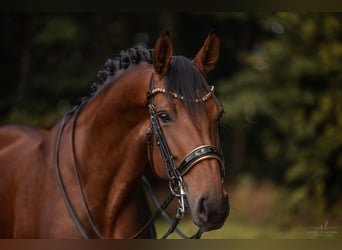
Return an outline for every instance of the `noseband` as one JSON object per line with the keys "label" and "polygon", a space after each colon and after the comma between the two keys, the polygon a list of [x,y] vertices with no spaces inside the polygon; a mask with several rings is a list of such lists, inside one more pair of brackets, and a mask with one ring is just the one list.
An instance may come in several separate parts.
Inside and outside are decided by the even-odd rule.
{"label": "noseband", "polygon": [[[152,144],[152,132],[153,132],[163,160],[171,192],[179,199],[179,206],[177,210],[177,217],[182,218],[186,209],[184,200],[185,196],[184,186],[182,178],[192,168],[201,161],[209,159],[213,159],[217,160],[220,166],[221,177],[223,183],[225,172],[223,158],[221,151],[216,146],[210,145],[203,145],[196,148],[186,155],[183,161],[177,167],[162,130],[158,119],[156,107],[154,103],[154,95],[160,93],[169,94],[175,98],[182,100],[185,98],[173,92],[168,92],[163,88],[155,88],[153,73],[150,80],[150,87],[147,93],[147,98],[149,102],[149,108],[151,124],[151,129],[148,130],[146,134],[147,139],[146,140],[150,148]],[[214,87],[212,86],[209,92],[200,99],[195,99],[194,102],[205,102],[213,95]],[[149,149],[149,155],[150,163],[153,167],[152,157],[151,156],[153,150]]]}

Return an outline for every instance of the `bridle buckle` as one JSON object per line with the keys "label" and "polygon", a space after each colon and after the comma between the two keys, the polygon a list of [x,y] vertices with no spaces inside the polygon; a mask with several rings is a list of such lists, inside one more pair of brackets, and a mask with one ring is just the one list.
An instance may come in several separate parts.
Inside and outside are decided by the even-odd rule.
{"label": "bridle buckle", "polygon": [[186,211],[185,199],[186,193],[184,187],[183,181],[181,177],[173,177],[169,182],[170,192],[171,190],[172,194],[178,198],[179,205],[178,205],[176,213],[176,218],[181,219],[182,219]]}

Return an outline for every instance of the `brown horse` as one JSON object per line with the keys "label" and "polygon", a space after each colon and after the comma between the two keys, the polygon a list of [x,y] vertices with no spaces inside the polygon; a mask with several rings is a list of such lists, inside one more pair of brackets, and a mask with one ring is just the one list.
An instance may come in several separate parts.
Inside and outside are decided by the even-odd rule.
{"label": "brown horse", "polygon": [[[179,198],[181,206],[189,208],[194,222],[202,232],[222,227],[229,212],[228,196],[222,185],[223,164],[218,135],[218,125],[223,109],[206,80],[205,74],[213,68],[218,58],[219,40],[215,32],[211,32],[193,61],[181,56],[173,56],[173,47],[167,32],[159,38],[153,51],[138,47],[121,52],[120,56],[107,61],[103,70],[99,71],[98,79],[90,96],[68,114],[49,131],[22,126],[5,126],[0,128],[0,238],[98,238],[128,238],[134,235],[145,225],[151,214],[141,183],[141,178],[146,168],[150,166],[158,177],[169,180],[171,189]],[[156,237],[153,224],[138,235],[143,238]],[[149,142],[146,147],[146,136]]]}

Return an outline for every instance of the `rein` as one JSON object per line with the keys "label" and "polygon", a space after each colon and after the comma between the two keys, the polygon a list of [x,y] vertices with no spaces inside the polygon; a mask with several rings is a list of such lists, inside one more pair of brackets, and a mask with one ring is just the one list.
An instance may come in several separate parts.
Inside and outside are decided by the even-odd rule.
{"label": "rein", "polygon": [[97,228],[91,215],[90,210],[87,204],[83,189],[83,186],[81,182],[78,165],[76,161],[75,155],[74,136],[75,126],[76,120],[79,114],[82,109],[87,103],[87,101],[83,101],[80,105],[75,107],[70,111],[65,114],[63,118],[57,135],[55,157],[55,165],[56,175],[58,183],[62,196],[73,221],[75,224],[79,232],[82,234],[83,238],[88,239],[90,238],[86,230],[80,221],[66,193],[64,184],[61,176],[59,164],[59,154],[61,138],[66,124],[70,116],[72,116],[71,142],[72,148],[73,167],[77,182],[81,195],[81,196],[88,220],[93,230],[100,239],[105,239]]}
{"label": "rein", "polygon": [[[182,238],[189,239],[193,238],[197,239],[201,237],[202,232],[200,230],[191,237],[188,237],[176,227],[183,217],[187,209],[186,202],[186,194],[184,189],[184,185],[182,177],[193,167],[201,161],[208,159],[215,159],[220,163],[222,182],[224,178],[224,166],[222,153],[219,149],[211,145],[203,145],[192,150],[177,167],[159,123],[156,106],[154,104],[154,96],[158,93],[167,93],[163,88],[154,88],[154,79],[152,74],[150,82],[150,88],[146,95],[149,102],[149,110],[151,123],[151,127],[146,134],[146,142],[148,146],[148,156],[150,164],[153,168],[152,153],[152,134],[154,135],[162,156],[167,176],[169,182],[170,192],[161,206],[158,202],[147,179],[143,175],[142,179],[148,193],[151,195],[153,202],[157,209],[155,213],[139,231],[130,238],[133,239],[139,237],[156,219],[161,213],[171,226],[161,239],[166,239],[172,232],[176,231]],[[55,156],[55,168],[58,185],[65,204],[70,215],[75,225],[83,238],[87,239],[91,238],[88,231],[81,222],[74,209],[66,192],[64,183],[61,175],[59,159],[61,141],[64,129],[68,121],[72,118],[71,131],[71,139],[73,167],[86,215],[91,228],[99,239],[106,239],[98,229],[91,214],[83,189],[80,177],[80,172],[75,155],[75,147],[74,142],[75,126],[77,118],[83,108],[88,102],[88,100],[83,100],[80,105],[76,106],[64,115],[60,124],[56,139]],[[164,211],[176,196],[179,203],[173,222]],[[213,94],[214,88],[212,87],[210,91],[203,98],[194,100],[197,102],[208,100]],[[178,96],[177,94],[171,93],[173,97],[182,99],[182,96]]]}

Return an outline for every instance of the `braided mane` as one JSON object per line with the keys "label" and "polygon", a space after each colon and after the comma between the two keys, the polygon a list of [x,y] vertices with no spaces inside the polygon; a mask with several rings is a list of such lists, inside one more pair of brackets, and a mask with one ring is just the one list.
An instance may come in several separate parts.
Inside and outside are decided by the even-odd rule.
{"label": "braided mane", "polygon": [[112,59],[109,58],[105,63],[103,68],[97,72],[97,78],[93,83],[90,88],[90,94],[89,98],[95,95],[101,87],[107,83],[112,81],[118,71],[121,70],[127,69],[130,65],[134,65],[139,63],[142,61],[148,62],[148,63],[152,64],[152,56],[153,50],[145,48],[141,46],[130,48],[126,50],[121,51],[118,56]]}

